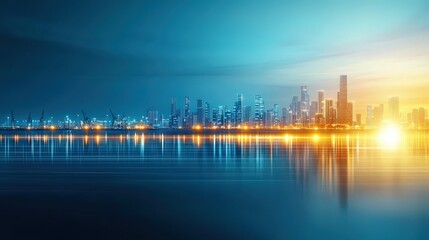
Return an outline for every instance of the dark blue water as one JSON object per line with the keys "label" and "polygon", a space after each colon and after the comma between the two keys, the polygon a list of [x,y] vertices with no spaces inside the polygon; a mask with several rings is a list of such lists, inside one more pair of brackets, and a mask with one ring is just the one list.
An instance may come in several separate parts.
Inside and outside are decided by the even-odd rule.
{"label": "dark blue water", "polygon": [[0,133],[0,239],[295,239],[429,239],[429,160],[428,135],[424,133],[404,133],[395,141],[374,135],[356,134],[315,135],[169,135],[134,132],[125,133],[101,132],[91,134],[58,132],[4,132]]}

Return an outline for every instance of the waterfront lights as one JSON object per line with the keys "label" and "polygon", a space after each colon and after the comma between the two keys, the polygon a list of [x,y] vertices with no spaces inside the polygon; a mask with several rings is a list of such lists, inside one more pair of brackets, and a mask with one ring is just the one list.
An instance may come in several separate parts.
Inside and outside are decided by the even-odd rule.
{"label": "waterfront lights", "polygon": [[388,125],[383,126],[380,130],[378,137],[380,143],[388,147],[391,147],[396,146],[400,139],[400,132],[398,128],[395,124],[391,123],[386,124]]}
{"label": "waterfront lights", "polygon": [[192,129],[197,130],[201,130],[202,129],[201,125],[196,125],[192,127],[194,128]]}

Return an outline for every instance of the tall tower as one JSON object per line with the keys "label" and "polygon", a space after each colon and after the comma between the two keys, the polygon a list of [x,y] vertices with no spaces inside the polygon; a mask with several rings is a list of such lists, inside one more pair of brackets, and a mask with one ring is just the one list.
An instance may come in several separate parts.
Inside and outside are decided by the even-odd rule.
{"label": "tall tower", "polygon": [[197,124],[202,125],[203,123],[204,112],[203,107],[203,101],[201,99],[197,99]]}
{"label": "tall tower", "polygon": [[256,95],[255,98],[255,108],[254,123],[255,125],[259,125],[259,126],[263,125],[264,109],[264,103],[263,99],[261,95]]}
{"label": "tall tower", "polygon": [[273,122],[274,126],[279,126],[280,124],[279,110],[279,106],[278,104],[274,104],[273,111]]}
{"label": "tall tower", "polygon": [[305,124],[308,123],[309,113],[309,96],[307,88],[307,86],[301,86],[301,90],[300,109],[300,113],[298,113],[301,118],[301,122]]}
{"label": "tall tower", "polygon": [[250,122],[251,116],[251,106],[245,106],[244,108],[243,119],[243,123],[250,124],[251,120]]}
{"label": "tall tower", "polygon": [[338,96],[337,102],[338,106],[338,116],[337,120],[339,124],[348,124],[347,119],[348,114],[347,113],[348,104],[347,93],[347,75],[340,75],[340,91],[339,91],[337,96]]}
{"label": "tall tower", "polygon": [[392,97],[388,99],[388,118],[392,121],[398,121],[399,119],[399,97]]}
{"label": "tall tower", "polygon": [[[178,117],[177,112],[176,99],[174,98],[171,99],[170,113],[169,126],[170,128],[174,128],[178,127]],[[113,125],[113,122],[112,123]]]}
{"label": "tall tower", "polygon": [[235,108],[236,112],[236,117],[235,121],[236,125],[241,125],[243,122],[243,111],[242,104],[243,98],[242,94],[238,94],[237,96],[237,100]]}
{"label": "tall tower", "polygon": [[323,90],[319,90],[318,93],[318,113],[323,114],[324,112],[324,92]]}
{"label": "tall tower", "polygon": [[205,103],[204,116],[204,126],[206,127],[210,126],[211,122],[210,117],[210,106],[209,102],[206,101]]}
{"label": "tall tower", "polygon": [[347,124],[352,125],[353,125],[353,102],[348,102],[347,109]]}
{"label": "tall tower", "polygon": [[188,127],[191,126],[191,118],[192,116],[190,114],[190,99],[189,97],[185,97],[185,107],[184,112],[183,125],[184,127]]}
{"label": "tall tower", "polygon": [[335,114],[335,110],[333,106],[334,105],[334,101],[331,99],[326,99],[325,102],[325,120],[326,124],[334,124],[336,123]]}
{"label": "tall tower", "polygon": [[172,116],[176,114],[176,99],[174,98],[172,98],[171,101],[170,115]]}

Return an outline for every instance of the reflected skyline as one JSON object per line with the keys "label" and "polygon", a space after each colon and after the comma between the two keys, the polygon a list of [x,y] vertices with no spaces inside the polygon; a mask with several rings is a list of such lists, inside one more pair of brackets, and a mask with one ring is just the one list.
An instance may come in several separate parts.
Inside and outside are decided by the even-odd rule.
{"label": "reflected skyline", "polygon": [[295,135],[291,134],[255,135],[228,134],[220,135],[180,135],[148,134],[137,132],[126,134],[114,134],[107,132],[95,135],[64,133],[45,134],[15,134],[1,133],[0,138],[0,159],[2,172],[23,168],[31,172],[60,170],[65,172],[74,171],[85,173],[96,171],[100,174],[115,172],[119,174],[134,174],[137,179],[149,181],[161,181],[165,180],[186,181],[295,181],[305,189],[314,185],[325,193],[337,195],[341,208],[347,208],[350,195],[361,194],[379,194],[428,192],[429,186],[429,148],[426,143],[429,134],[425,132],[409,132],[403,133],[399,142],[393,142],[381,137],[375,133]]}

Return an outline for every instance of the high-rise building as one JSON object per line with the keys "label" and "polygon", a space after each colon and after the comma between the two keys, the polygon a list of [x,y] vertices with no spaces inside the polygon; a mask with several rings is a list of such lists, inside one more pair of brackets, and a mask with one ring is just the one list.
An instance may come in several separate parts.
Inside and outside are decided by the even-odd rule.
{"label": "high-rise building", "polygon": [[244,107],[243,122],[246,124],[250,124],[251,122],[251,106],[246,106]]}
{"label": "high-rise building", "polygon": [[196,124],[201,125],[199,126],[203,125],[204,112],[203,105],[203,101],[201,99],[197,99],[197,111]]}
{"label": "high-rise building", "polygon": [[314,124],[315,120],[315,117],[318,112],[319,108],[318,107],[318,101],[311,101],[310,107],[310,111],[308,112],[310,112],[309,116],[312,123],[313,122]]}
{"label": "high-rise building", "polygon": [[224,108],[223,106],[219,106],[218,108],[217,121],[217,125],[220,126],[224,126],[225,123],[224,118]]}
{"label": "high-rise building", "polygon": [[411,114],[411,121],[412,123],[415,128],[422,128],[426,126],[426,110],[422,107],[418,108],[420,109],[413,109],[413,110]]}
{"label": "high-rise building", "polygon": [[347,113],[347,107],[348,103],[347,94],[347,75],[341,75],[340,78],[340,91],[338,92],[337,107],[337,111],[338,115],[337,122],[340,124],[348,124],[347,119],[348,114]]}
{"label": "high-rise building", "polygon": [[388,100],[388,109],[387,116],[389,120],[394,121],[399,121],[399,97],[390,97]]}
{"label": "high-rise building", "polygon": [[372,112],[372,105],[367,105],[366,118],[366,125],[371,125],[372,123],[372,117],[373,119]]}
{"label": "high-rise building", "polygon": [[371,114],[371,124],[374,125],[379,125],[383,122],[384,118],[384,108],[383,104],[381,104],[378,106],[373,107]]}
{"label": "high-rise building", "polygon": [[218,109],[213,109],[212,112],[212,124],[217,126],[218,124]]}
{"label": "high-rise building", "polygon": [[254,124],[260,126],[262,126],[264,121],[263,116],[264,118],[264,101],[261,95],[256,95],[255,98],[255,107]]}
{"label": "high-rise building", "polygon": [[349,125],[353,125],[353,102],[348,102],[347,107],[347,124]]}
{"label": "high-rise building", "polygon": [[318,113],[324,114],[324,92],[323,90],[319,90],[318,93]]}
{"label": "high-rise building", "polygon": [[307,86],[301,86],[301,90],[300,107],[300,111],[298,114],[301,119],[301,123],[305,124],[308,123],[309,115],[309,102],[310,104],[309,96],[307,88]]}
{"label": "high-rise building", "polygon": [[170,110],[169,125],[170,128],[177,128],[178,126],[178,124],[176,112],[176,100],[177,99],[173,98],[171,100]]}
{"label": "high-rise building", "polygon": [[148,110],[147,113],[147,124],[152,127],[158,127],[161,119],[159,117],[158,111],[152,110]]}
{"label": "high-rise building", "polygon": [[283,106],[282,110],[281,125],[284,126],[288,124],[288,114],[289,116],[288,112],[289,114],[288,108],[284,107]]}
{"label": "high-rise building", "polygon": [[173,98],[171,99],[170,114],[171,115],[175,115],[176,111],[176,100],[177,99]]}
{"label": "high-rise building", "polygon": [[265,121],[264,126],[267,127],[272,127],[274,123],[274,113],[273,109],[270,109],[269,111],[268,109],[264,115],[265,115],[264,123]]}
{"label": "high-rise building", "polygon": [[356,124],[359,126],[363,125],[362,124],[362,115],[359,113],[360,114],[356,114]]}
{"label": "high-rise building", "polygon": [[192,115],[190,113],[190,99],[189,97],[185,97],[185,105],[183,121],[183,127],[188,127],[192,126],[192,122],[191,124],[192,119]]}
{"label": "high-rise building", "polygon": [[242,94],[238,94],[237,97],[237,101],[235,105],[235,117],[234,121],[236,126],[241,125],[243,122],[243,113],[242,104],[243,98]]}
{"label": "high-rise building", "polygon": [[225,115],[224,118],[225,120],[224,125],[229,127],[230,126],[234,125],[233,124],[233,119],[231,110],[227,109],[226,108],[224,115]]}
{"label": "high-rise building", "polygon": [[300,108],[299,106],[300,104],[298,100],[298,96],[293,96],[291,106],[290,105],[291,111],[291,123],[294,124],[297,122],[298,117],[298,113]]}
{"label": "high-rise building", "polygon": [[273,125],[275,126],[279,126],[280,124],[279,110],[279,106],[278,104],[274,104],[273,111]]}
{"label": "high-rise building", "polygon": [[331,125],[336,123],[336,112],[334,108],[334,101],[331,99],[325,99],[325,121],[327,125]]}
{"label": "high-rise building", "polygon": [[204,115],[204,126],[207,127],[211,125],[210,116],[210,105],[206,100],[205,104]]}

